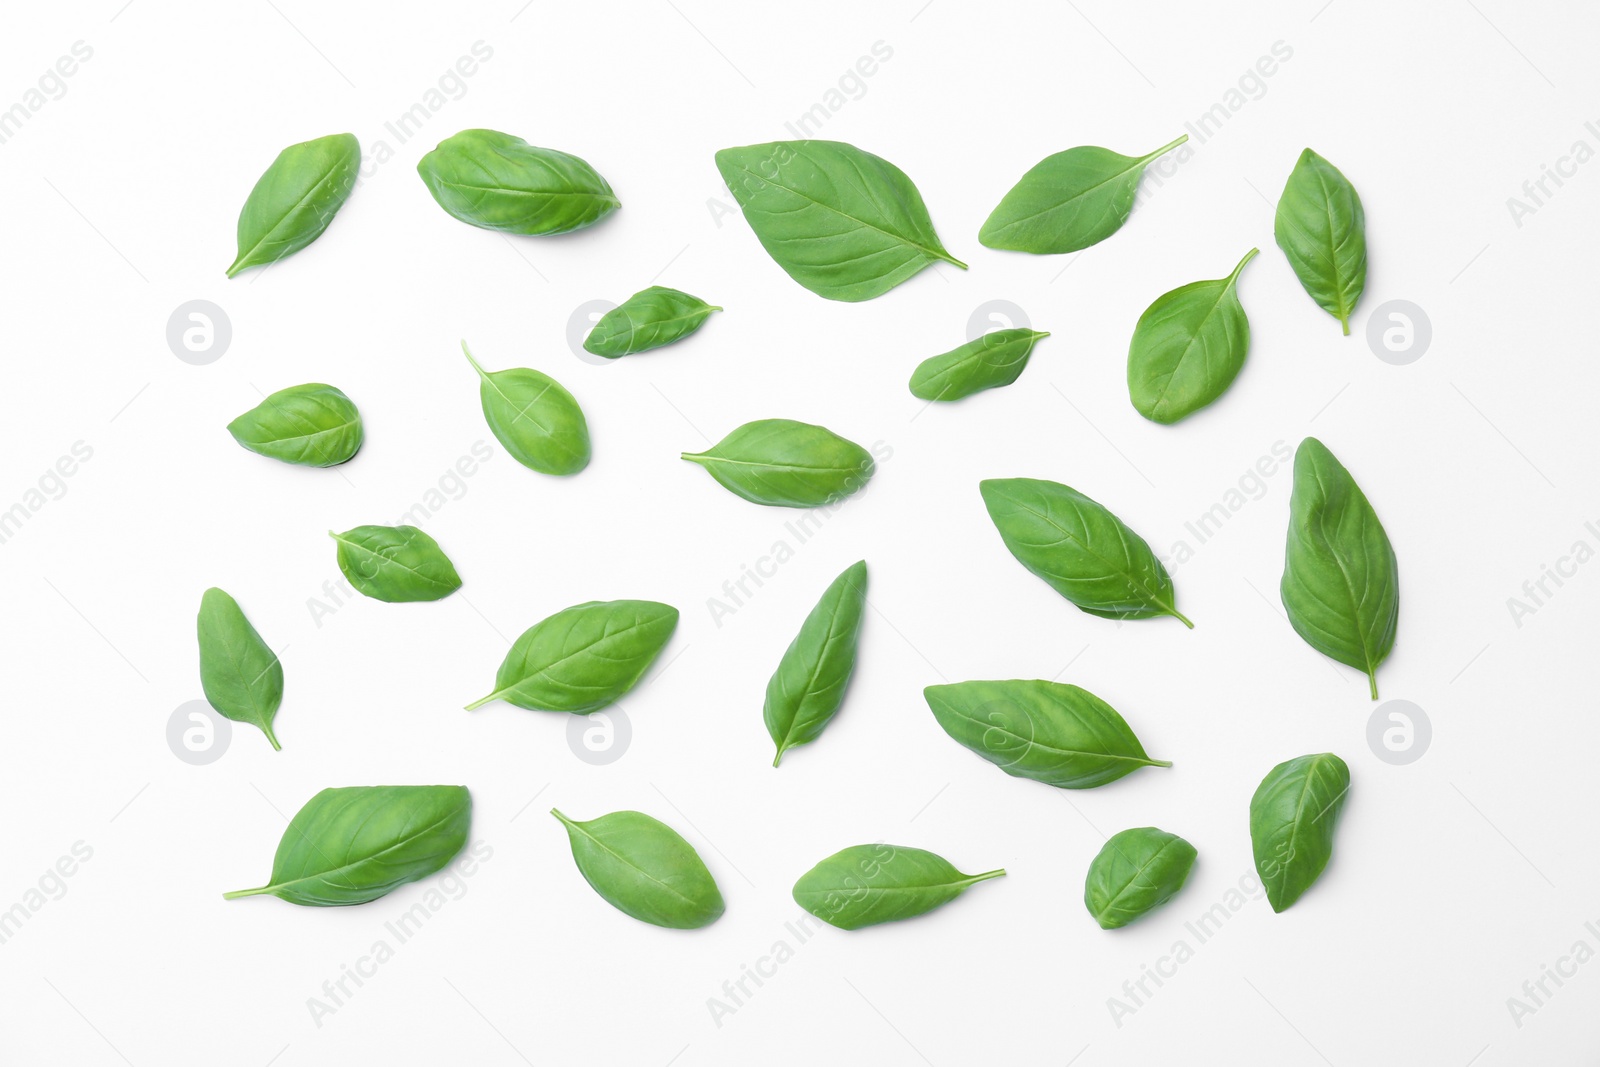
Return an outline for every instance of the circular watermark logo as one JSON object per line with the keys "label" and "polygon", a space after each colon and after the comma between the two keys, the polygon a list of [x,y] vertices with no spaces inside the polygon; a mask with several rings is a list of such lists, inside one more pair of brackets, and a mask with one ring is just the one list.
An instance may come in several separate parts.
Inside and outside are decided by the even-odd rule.
{"label": "circular watermark logo", "polygon": [[975,340],[994,330],[1015,328],[1026,329],[1031,328],[1031,322],[1026,312],[1016,304],[1008,300],[996,299],[985,302],[974,309],[969,318],[967,329],[968,341]]}
{"label": "circular watermark logo", "polygon": [[601,299],[594,299],[585,302],[573,310],[567,325],[567,337],[570,348],[574,355],[585,362],[597,365],[610,365],[618,361],[588,352],[583,346],[585,338],[600,318],[618,306],[613,302]]}
{"label": "circular watermark logo", "polygon": [[595,766],[608,765],[620,759],[628,748],[631,741],[631,725],[626,714],[619,706],[613,706],[585,715],[571,715],[567,730],[567,739],[570,750],[582,761]]}
{"label": "circular watermark logo", "polygon": [[168,745],[174,755],[184,762],[196,766],[208,765],[221,758],[227,750],[231,740],[232,722],[221,715],[204,700],[191,700],[177,707],[169,718],[166,731]]}
{"label": "circular watermark logo", "polygon": [[181,304],[170,314],[166,330],[169,347],[179,359],[192,365],[203,366],[219,360],[229,347],[231,340],[231,322],[225,311],[213,302],[196,298]]}
{"label": "circular watermark logo", "polygon": [[1392,765],[1408,765],[1420,759],[1430,747],[1432,736],[1431,722],[1422,708],[1414,703],[1406,700],[1389,700],[1376,708],[1369,719],[1366,732],[1369,746],[1374,754],[1381,760]]}
{"label": "circular watermark logo", "polygon": [[1372,352],[1381,360],[1392,365],[1406,365],[1418,361],[1430,347],[1432,334],[1431,321],[1425,311],[1416,304],[1406,300],[1390,300],[1380,305],[1369,316],[1366,328],[1366,339]]}

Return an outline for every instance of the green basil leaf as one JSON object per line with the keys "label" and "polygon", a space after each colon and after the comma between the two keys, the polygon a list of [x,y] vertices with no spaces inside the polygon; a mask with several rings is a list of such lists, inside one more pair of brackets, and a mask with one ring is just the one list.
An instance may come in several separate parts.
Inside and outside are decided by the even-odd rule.
{"label": "green basil leaf", "polygon": [[354,189],[360,164],[360,145],[355,135],[346,132],[292,145],[282,151],[255,184],[241,211],[237,225],[237,258],[226,272],[230,279],[246,268],[272,263],[304,248],[320,237]]}
{"label": "green basil leaf", "polygon": [[954,401],[980,391],[1012,384],[1026,367],[1034,345],[1050,334],[1025,328],[1013,328],[992,331],[947,353],[929,358],[918,365],[910,380],[909,387],[913,396],[932,401]]}
{"label": "green basil leaf", "polygon": [[395,526],[363,525],[342,533],[328,532],[337,542],[337,561],[341,571],[355,589],[368,597],[391,603],[440,600],[459,589],[462,583],[451,561],[432,537],[415,527],[407,525]]}
{"label": "green basil leaf", "polygon": [[515,641],[498,671],[494,692],[466,707],[469,711],[498,699],[526,709],[586,714],[608,706],[635,687],[670,639],[680,617],[677,609],[662,603],[634,600],[588,602],[565,609],[531,626]]}
{"label": "green basil leaf", "polygon": [[683,453],[681,458],[702,465],[715,480],[740,497],[761,505],[805,508],[821,506],[849,496],[866,484],[875,468],[868,450],[819,426],[785,419],[751,421],[735,429],[716,445],[702,453]]}
{"label": "green basil leaf", "polygon": [[439,205],[451,216],[476,227],[522,235],[549,235],[565,233],[593,225],[616,211],[621,204],[606,180],[586,161],[561,151],[532,146],[520,138],[491,130],[469,129],[449,137],[418,161],[417,171]]}
{"label": "green basil leaf", "polygon": [[715,154],[716,165],[753,231],[772,259],[800,285],[828,299],[855,302],[878,297],[939,260],[967,269],[943,248],[918,189],[900,169],[882,158],[840,141],[786,141],[724,149]]}
{"label": "green basil leaf", "polygon": [[1304,150],[1286,184],[1276,211],[1274,234],[1307,294],[1321,307],[1340,321],[1345,335],[1350,334],[1349,318],[1365,286],[1367,263],[1364,210],[1358,193],[1338,168],[1308,148]]}
{"label": "green basil leaf", "polygon": [[225,899],[271,894],[296,905],[325,907],[362,904],[379,898],[404,884],[418,880],[447,866],[465,845],[470,828],[471,798],[467,787],[438,785],[326,788],[314,796],[291,820],[276,851],[269,885],[224,894]]}
{"label": "green basil leaf", "polygon": [[1182,838],[1153,827],[1127,829],[1112,836],[1090,864],[1086,880],[1084,898],[1087,909],[1103,930],[1120,928],[1167,903],[1181,890],[1197,857],[1196,849]]}
{"label": "green basil leaf", "polygon": [[793,889],[793,899],[809,913],[840,929],[850,930],[921,915],[954,900],[973,884],[1006,875],[1003,868],[975,875],[965,875],[943,858],[925,850],[879,843],[853,846],[829,856],[799,878]]}
{"label": "green basil leaf", "polygon": [[619,357],[669,345],[697,331],[712,313],[723,310],[679,290],[658,286],[652,286],[637,293],[601,317],[583,342],[584,350],[608,358]]}
{"label": "green basil leaf", "polygon": [[1145,541],[1103,506],[1066,485],[1044,480],[1015,478],[982,480],[980,490],[991,517],[1008,549],[1025,567],[1086,613],[1112,619],[1139,619],[1171,615],[1190,628],[1194,625],[1175,608],[1175,592],[1168,572]]}
{"label": "green basil leaf", "polygon": [[1144,766],[1171,767],[1170,762],[1150,758],[1131,728],[1117,711],[1092,693],[1073,685],[1039,680],[971,681],[926,687],[924,697],[941,727],[956,741],[1013,776],[1026,778],[1061,788],[1084,789],[1108,784]]}
{"label": "green basil leaf", "polygon": [[859,633],[865,606],[868,566],[861,560],[838,575],[809,614],[768,683],[763,715],[769,733],[778,748],[772,766],[777,767],[785,750],[815,740],[841,707],[856,661]]}
{"label": "green basil leaf", "polygon": [[574,821],[555,808],[550,812],[566,827],[575,864],[587,882],[603,899],[624,913],[643,922],[674,929],[696,929],[710,925],[724,913],[725,903],[716,882],[695,849],[676,830],[638,811],[617,811],[589,821]]}
{"label": "green basil leaf", "polygon": [[462,341],[463,351],[480,378],[480,398],[486,421],[497,439],[518,462],[535,471],[555,475],[572,475],[584,469],[592,456],[587,421],[575,398],[554,379],[532,368],[516,368],[487,373]]}
{"label": "green basil leaf", "polygon": [[341,390],[327,384],[309,383],[280,390],[269,395],[258,405],[231,421],[226,428],[239,444],[252,452],[293,464],[328,468],[347,462],[357,453],[364,440],[363,424],[356,406]]}
{"label": "green basil leaf", "polygon": [[1378,516],[1348,471],[1318,439],[1307,437],[1296,451],[1285,564],[1279,592],[1291,625],[1309,645],[1326,656],[1368,674],[1371,699],[1377,700],[1376,670],[1393,648],[1397,627],[1399,598],[1396,556]]}
{"label": "green basil leaf", "polygon": [[1227,278],[1190,283],[1165,294],[1152,303],[1139,318],[1129,349],[1127,377],[1132,405],[1146,418],[1161,424],[1172,424],[1217,400],[1240,373],[1249,349],[1249,322],[1237,294],[1237,282],[1242,270],[1259,251],[1251,248]]}
{"label": "green basil leaf", "polygon": [[1115,233],[1129,218],[1143,171],[1153,160],[1187,142],[1187,134],[1142,157],[1130,157],[1096,146],[1079,146],[1046,157],[1027,172],[993,210],[980,231],[979,242],[989,248],[1043,254],[1068,253],[1094,245]]}
{"label": "green basil leaf", "polygon": [[260,728],[276,751],[282,749],[273,730],[273,720],[282,702],[284,679],[281,662],[246,617],[233,597],[215,586],[204,592],[197,620],[201,683],[206,699],[215,710],[230,720],[252,724]]}
{"label": "green basil leaf", "polygon": [[1274,913],[1286,910],[1318,879],[1330,860],[1335,827],[1350,786],[1349,768],[1341,758],[1329,752],[1299,757],[1277,765],[1263,780],[1250,801],[1250,829],[1255,864]]}

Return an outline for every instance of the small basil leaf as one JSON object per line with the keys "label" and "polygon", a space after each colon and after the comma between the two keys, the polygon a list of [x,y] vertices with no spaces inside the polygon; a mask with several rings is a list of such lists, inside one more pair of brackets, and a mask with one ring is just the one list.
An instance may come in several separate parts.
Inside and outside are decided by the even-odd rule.
{"label": "small basil leaf", "polygon": [[777,767],[785,750],[815,740],[841,707],[855,665],[867,583],[867,566],[863,560],[849,567],[833,581],[804,621],[799,633],[786,650],[767,687],[763,715],[768,731],[778,748],[772,766]]}
{"label": "small basil leaf", "polygon": [[1340,321],[1345,335],[1350,334],[1349,318],[1365,286],[1367,263],[1364,210],[1358,193],[1338,168],[1308,148],[1304,150],[1286,184],[1275,214],[1275,239],[1307,293],[1321,307]]}
{"label": "small basil leaf", "polygon": [[669,345],[697,331],[712,313],[723,310],[679,290],[658,286],[652,286],[637,293],[601,317],[583,342],[584,350],[608,358],[619,357]]}
{"label": "small basil leaf", "polygon": [[1122,716],[1102,699],[1076,686],[1040,680],[975,681],[929,686],[923,693],[939,725],[958,742],[1011,775],[1062,788],[1081,789],[1105,785],[1145,766],[1170,767],[1170,762],[1150,758]]}
{"label": "small basil leaf", "polygon": [[1326,753],[1303,756],[1277,765],[1261,782],[1250,803],[1250,824],[1254,861],[1274,913],[1286,910],[1318,879],[1331,857],[1334,830],[1350,786],[1349,768],[1338,755]]}
{"label": "small basil leaf", "polygon": [[753,231],[773,260],[802,286],[828,299],[856,302],[878,297],[939,260],[966,269],[941,244],[918,189],[900,169],[882,158],[840,141],[808,140],[776,142],[721,150],[715,156],[716,165]]}
{"label": "small basil leaf", "polygon": [[809,913],[840,929],[850,930],[921,915],[954,900],[973,884],[1006,875],[1003,868],[975,875],[965,875],[943,858],[925,850],[879,843],[848,847],[821,861],[798,880],[793,889],[793,899]]}
{"label": "small basil leaf", "polygon": [[469,129],[449,137],[418,161],[417,171],[439,205],[453,217],[476,227],[522,235],[548,235],[564,233],[590,226],[615,212],[621,204],[606,180],[586,161],[561,151],[532,146],[520,138],[491,130]]}
{"label": "small basil leaf", "polygon": [[850,496],[871,478],[875,464],[866,449],[820,426],[784,419],[768,419],[746,423],[731,432],[713,448],[701,453],[683,453],[681,458],[702,465],[719,483],[740,497],[759,504],[803,508],[820,506]]}
{"label": "small basil leaf", "polygon": [[269,395],[258,405],[231,421],[226,428],[239,444],[252,452],[293,464],[329,468],[349,461],[358,451],[364,440],[363,424],[356,406],[341,390],[327,384],[309,383],[280,390]]}
{"label": "small basil leaf", "polygon": [[486,421],[497,439],[518,462],[534,471],[555,475],[572,475],[584,469],[592,456],[586,418],[574,397],[554,379],[532,368],[515,368],[487,373],[462,342],[463,351],[480,378],[480,398]]}
{"label": "small basil leaf", "polygon": [[1151,304],[1138,320],[1129,349],[1127,376],[1132,405],[1146,418],[1161,424],[1173,424],[1218,399],[1234,381],[1243,366],[1249,349],[1250,334],[1248,319],[1237,295],[1237,282],[1242,270],[1259,251],[1252,248],[1225,279],[1194,282],[1166,293]]}
{"label": "small basil leaf", "polygon": [[555,809],[550,811],[566,828],[575,864],[589,885],[612,906],[639,921],[674,929],[697,929],[711,924],[723,914],[726,906],[716,882],[695,849],[676,830],[638,811],[617,811],[589,821],[574,821]]}
{"label": "small basil leaf", "polygon": [[1026,367],[1034,344],[1050,334],[1023,328],[992,331],[947,353],[929,358],[918,365],[910,380],[909,387],[913,396],[932,401],[954,401],[980,391],[1012,384]]}
{"label": "small basil leaf", "polygon": [[246,268],[272,263],[304,248],[321,236],[354,188],[360,163],[360,149],[358,139],[349,133],[332,135],[290,146],[282,151],[257,181],[241,210],[237,226],[237,257],[226,273],[230,279]]}
{"label": "small basil leaf", "polygon": [[1065,485],[1045,480],[1015,478],[982,480],[979,487],[991,517],[1008,549],[1025,567],[1086,613],[1115,620],[1173,616],[1190,628],[1194,625],[1175,608],[1174,589],[1168,572],[1144,540],[1099,503]]}
{"label": "small basil leaf", "polygon": [[302,807],[285,830],[276,853],[269,885],[224,894],[225,899],[259,895],[273,895],[296,905],[325,907],[362,904],[377,899],[406,883],[416,881],[445,867],[464,848],[470,828],[471,798],[466,786],[373,786],[323,789]]}
{"label": "small basil leaf", "polygon": [[1084,901],[1089,912],[1103,930],[1120,928],[1167,903],[1181,890],[1197,857],[1197,850],[1185,839],[1152,827],[1125,830],[1113,835],[1091,863],[1086,879]]}
{"label": "small basil leaf", "polygon": [[282,749],[273,730],[273,720],[282,702],[284,679],[281,662],[246,617],[233,597],[215,586],[205,591],[197,618],[201,684],[207,700],[215,710],[230,720],[252,724],[260,728],[276,751]]}
{"label": "small basil leaf", "polygon": [[433,538],[419,529],[408,525],[395,526],[363,525],[342,533],[328,532],[337,542],[337,561],[341,571],[355,589],[368,597],[387,602],[438,601],[459,589],[462,583],[452,563]]}
{"label": "small basil leaf", "polygon": [[1296,451],[1285,564],[1279,591],[1290,623],[1306,642],[1322,654],[1368,674],[1371,699],[1377,700],[1376,670],[1393,648],[1397,627],[1399,597],[1397,559],[1385,531],[1369,501],[1344,466],[1319,440],[1307,437]]}
{"label": "small basil leaf", "polygon": [[1114,234],[1129,218],[1143,171],[1153,160],[1187,142],[1187,134],[1142,157],[1130,157],[1096,146],[1079,146],[1048,156],[1030,169],[1002,199],[980,230],[980,243],[989,248],[1044,254],[1073,252],[1093,245]]}
{"label": "small basil leaf", "polygon": [[668,642],[677,624],[679,612],[669,605],[649,601],[621,600],[585,603],[562,610],[529,628],[515,641],[498,671],[494,692],[467,706],[468,711],[498,699],[526,709],[586,714],[608,706],[634,688]]}

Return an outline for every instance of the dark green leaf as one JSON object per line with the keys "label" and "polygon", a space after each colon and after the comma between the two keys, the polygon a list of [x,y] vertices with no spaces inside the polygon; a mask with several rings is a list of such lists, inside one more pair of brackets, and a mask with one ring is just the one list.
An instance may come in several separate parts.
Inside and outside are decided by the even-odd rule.
{"label": "dark green leaf", "polygon": [[447,138],[418,162],[417,170],[438,204],[450,215],[473,226],[520,235],[548,235],[564,233],[590,226],[615,212],[621,204],[606,180],[586,161],[564,152],[532,146],[517,137],[491,130],[467,129]]}
{"label": "dark green leaf", "polygon": [[676,929],[697,929],[711,924],[724,913],[724,901],[717,884],[694,848],[670,827],[638,811],[616,811],[587,822],[575,821],[553,808],[550,812],[566,827],[574,859],[585,880],[605,901],[633,918],[659,926]]}
{"label": "dark green leaf", "polygon": [[334,466],[348,461],[357,453],[364,439],[363,425],[357,408],[341,390],[326,384],[310,383],[275,391],[254,408],[235,418],[226,428],[237,442],[250,451],[293,464],[321,467]]}
{"label": "dark green leaf", "polygon": [[282,700],[284,680],[281,662],[246,617],[233,597],[215,586],[204,592],[197,620],[201,683],[207,700],[215,710],[230,720],[252,724],[261,729],[275,750],[282,748],[274,734],[273,720]]}
{"label": "dark green leaf", "polygon": [[304,248],[321,236],[354,188],[361,160],[358,138],[346,132],[296,144],[284,149],[258,180],[242,208],[237,225],[237,258],[225,273],[231,278],[246,268],[272,263]]}
{"label": "dark green leaf", "polygon": [[669,345],[697,331],[712,313],[723,310],[679,290],[658,286],[652,286],[639,292],[600,318],[584,341],[582,346],[590,353],[609,358],[619,357]]}
{"label": "dark green leaf", "polygon": [[1127,374],[1132,405],[1149,420],[1164,424],[1174,423],[1217,400],[1241,371],[1249,349],[1249,323],[1236,291],[1241,270],[1259,251],[1252,248],[1226,278],[1191,283],[1162,295],[1140,316],[1130,345]]}
{"label": "dark green leaf", "polygon": [[977,882],[1004,876],[1005,870],[995,870],[975,875],[965,875],[943,858],[925,850],[879,843],[848,847],[818,863],[794,884],[793,899],[809,913],[838,928],[848,930],[922,915],[951,901]]}
{"label": "dark green leaf", "polygon": [[1343,760],[1332,753],[1303,756],[1275,766],[1262,782],[1251,799],[1250,828],[1255,864],[1274,912],[1286,911],[1317,879],[1330,861],[1335,827],[1350,786],[1349,769]]}
{"label": "dark green leaf", "polygon": [[1277,208],[1274,231],[1276,242],[1284,252],[1307,294],[1319,305],[1340,321],[1345,335],[1349,335],[1349,318],[1365,287],[1367,264],[1364,210],[1358,193],[1338,168],[1308,148],[1303,151],[1287,183]]}
{"label": "dark green leaf", "polygon": [[768,684],[763,717],[777,750],[772,766],[777,767],[786,749],[814,741],[841,707],[855,665],[867,583],[867,565],[861,560],[836,577],[807,617],[798,635],[790,644]]}
{"label": "dark green leaf", "polygon": [[337,542],[337,562],[342,572],[356,590],[367,596],[386,602],[438,601],[459,589],[462,583],[452,563],[433,538],[416,527],[366,525],[356,527],[344,533],[329,533]]}
{"label": "dark green leaf", "polygon": [[518,462],[535,471],[555,475],[572,475],[584,469],[591,458],[591,447],[586,419],[575,398],[553,378],[531,368],[516,368],[487,373],[476,361],[463,340],[462,349],[480,378],[480,396],[485,418],[494,435]]}
{"label": "dark green leaf", "polygon": [[1084,901],[1089,912],[1103,929],[1120,928],[1165,904],[1181,890],[1197,857],[1196,849],[1184,839],[1153,827],[1124,830],[1112,836],[1091,863],[1086,879]]}
{"label": "dark green leaf", "polygon": [[852,495],[870,479],[875,465],[866,449],[822,427],[785,419],[768,419],[746,423],[731,432],[713,448],[701,453],[682,453],[682,458],[703,466],[720,484],[744,499],[768,506],[817,507]]}
{"label": "dark green leaf", "polygon": [[949,352],[923,361],[913,373],[909,385],[912,395],[931,401],[954,401],[980,391],[1013,384],[1026,366],[1034,345],[1050,334],[1025,328],[1015,328],[992,331]]}

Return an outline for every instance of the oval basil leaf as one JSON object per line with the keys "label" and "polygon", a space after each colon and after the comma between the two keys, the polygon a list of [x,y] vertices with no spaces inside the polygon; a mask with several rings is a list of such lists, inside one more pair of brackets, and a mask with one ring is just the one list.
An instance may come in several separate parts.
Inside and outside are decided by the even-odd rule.
{"label": "oval basil leaf", "polygon": [[746,423],[731,432],[713,448],[701,453],[683,453],[681,458],[701,465],[723,486],[744,499],[763,505],[804,508],[821,506],[850,496],[871,478],[875,464],[866,449],[819,426],[785,419],[768,419]]}
{"label": "oval basil leaf", "polygon": [[909,382],[911,394],[930,401],[954,401],[980,391],[1012,384],[1026,367],[1034,345],[1050,334],[1023,328],[992,331],[947,353],[927,359],[916,368]]}
{"label": "oval basil leaf", "polygon": [[1350,786],[1349,768],[1338,755],[1326,753],[1304,756],[1276,765],[1262,782],[1251,799],[1250,827],[1255,865],[1274,912],[1282,912],[1298,900],[1322,873],[1330,859],[1335,826]]}
{"label": "oval basil leaf", "polygon": [[532,146],[518,137],[491,130],[470,129],[447,138],[418,162],[417,171],[439,205],[456,219],[481,228],[522,235],[549,235],[569,232],[592,225],[616,211],[621,204],[606,180],[586,161],[564,152]]}
{"label": "oval basil leaf", "polygon": [[1285,187],[1277,208],[1274,229],[1276,243],[1284,252],[1304,289],[1315,302],[1340,321],[1345,335],[1350,334],[1349,318],[1365,286],[1367,263],[1364,209],[1355,188],[1335,166],[1308,148],[1303,151]]}
{"label": "oval basil leaf", "polygon": [[302,906],[338,906],[362,904],[379,898],[406,883],[416,881],[447,866],[465,845],[470,828],[471,798],[466,786],[372,786],[323,789],[302,807],[285,830],[275,856],[269,885],[224,894],[225,899],[268,894]]}
{"label": "oval basil leaf", "polygon": [[584,469],[592,456],[586,418],[574,397],[554,379],[531,368],[516,368],[487,373],[476,361],[463,340],[462,349],[480,378],[480,398],[486,421],[497,439],[518,462],[534,471],[555,475],[572,475]]}
{"label": "oval basil leaf", "polygon": [[1169,574],[1145,541],[1102,505],[1065,485],[1045,480],[1016,478],[983,480],[979,487],[990,515],[1008,549],[1029,570],[1086,613],[1111,619],[1139,619],[1172,615],[1190,628],[1194,625],[1175,608],[1175,594]]}
{"label": "oval basil leaf", "polygon": [[1132,405],[1146,418],[1161,424],[1173,424],[1218,399],[1238,376],[1248,353],[1250,337],[1248,320],[1237,294],[1237,282],[1242,270],[1259,251],[1252,248],[1226,278],[1191,283],[1162,295],[1139,317],[1130,346],[1127,375]]}
{"label": "oval basil leaf", "polygon": [[360,146],[354,134],[332,135],[289,146],[281,152],[256,183],[243,206],[237,223],[237,258],[226,272],[230,279],[246,268],[272,263],[304,248],[320,237],[354,189],[360,163]]}
{"label": "oval basil leaf", "polygon": [[975,875],[964,874],[940,856],[924,850],[880,843],[852,846],[822,860],[796,882],[792,895],[797,904],[814,916],[840,929],[850,930],[921,915],[954,900],[973,884],[1006,875],[1003,868]]}
{"label": "oval basil leaf", "polygon": [[623,600],[606,602],[589,602],[565,609],[533,625],[515,641],[498,671],[494,692],[467,706],[468,711],[498,699],[526,709],[586,714],[608,706],[634,688],[668,642],[677,624],[679,612],[669,605],[649,601]]}
{"label": "oval basil leaf", "polygon": [[1125,830],[1113,835],[1091,863],[1086,879],[1084,901],[1089,912],[1103,930],[1120,928],[1167,903],[1181,890],[1197,857],[1197,850],[1185,839],[1152,827]]}
{"label": "oval basil leaf", "polygon": [[790,644],[768,684],[763,714],[767,729],[778,748],[772,766],[777,767],[785,750],[814,741],[841,707],[855,665],[867,583],[867,566],[863,560],[848,568],[833,581],[807,617],[798,635]]}
{"label": "oval basil leaf", "polygon": [[1078,686],[1039,680],[974,681],[926,687],[923,694],[939,725],[958,742],[1011,775],[1062,788],[1083,789],[1105,785],[1145,766],[1170,767],[1170,762],[1150,758],[1125,720],[1109,704]]}
{"label": "oval basil leaf", "polygon": [[337,561],[341,571],[355,589],[368,597],[387,602],[438,601],[459,589],[462,583],[452,563],[433,538],[419,529],[408,525],[395,526],[363,525],[342,533],[328,532],[337,542]]}
{"label": "oval basil leaf", "polygon": [[608,358],[619,357],[669,345],[697,331],[712,313],[723,310],[679,290],[658,286],[652,286],[637,293],[601,317],[583,342],[584,350]]}
{"label": "oval basil leaf", "polygon": [[980,243],[989,248],[1043,254],[1074,252],[1098,243],[1119,230],[1130,215],[1142,174],[1150,162],[1188,141],[1186,134],[1167,145],[1141,157],[1130,157],[1096,146],[1079,146],[1046,157],[1027,172],[994,209],[980,230]]}
{"label": "oval basil leaf", "polygon": [[715,156],[716,165],[753,231],[773,260],[802,286],[828,299],[853,302],[876,298],[939,260],[966,269],[942,247],[918,189],[901,170],[882,158],[840,141],[808,140],[776,142],[721,150]]}
{"label": "oval basil leaf", "polygon": [[201,683],[206,699],[215,710],[230,720],[252,724],[260,728],[276,751],[282,749],[273,730],[273,720],[281,704],[284,680],[281,662],[246,617],[233,597],[215,586],[204,592],[197,620]]}
{"label": "oval basil leaf", "polygon": [[258,405],[231,421],[226,428],[239,444],[250,451],[292,464],[322,467],[334,466],[349,461],[358,451],[364,440],[363,424],[356,406],[341,390],[327,384],[309,383],[280,390],[269,395]]}
{"label": "oval basil leaf", "polygon": [[572,820],[554,808],[550,812],[566,827],[575,863],[588,884],[608,903],[633,918],[659,926],[676,929],[697,929],[711,924],[725,912],[724,901],[717,884],[694,848],[672,828],[638,811],[617,811],[587,822]]}
{"label": "oval basil leaf", "polygon": [[1290,623],[1306,642],[1322,654],[1368,674],[1371,699],[1377,700],[1376,670],[1393,648],[1398,620],[1398,581],[1396,556],[1375,511],[1348,471],[1319,440],[1307,437],[1296,451],[1285,567],[1279,590]]}

